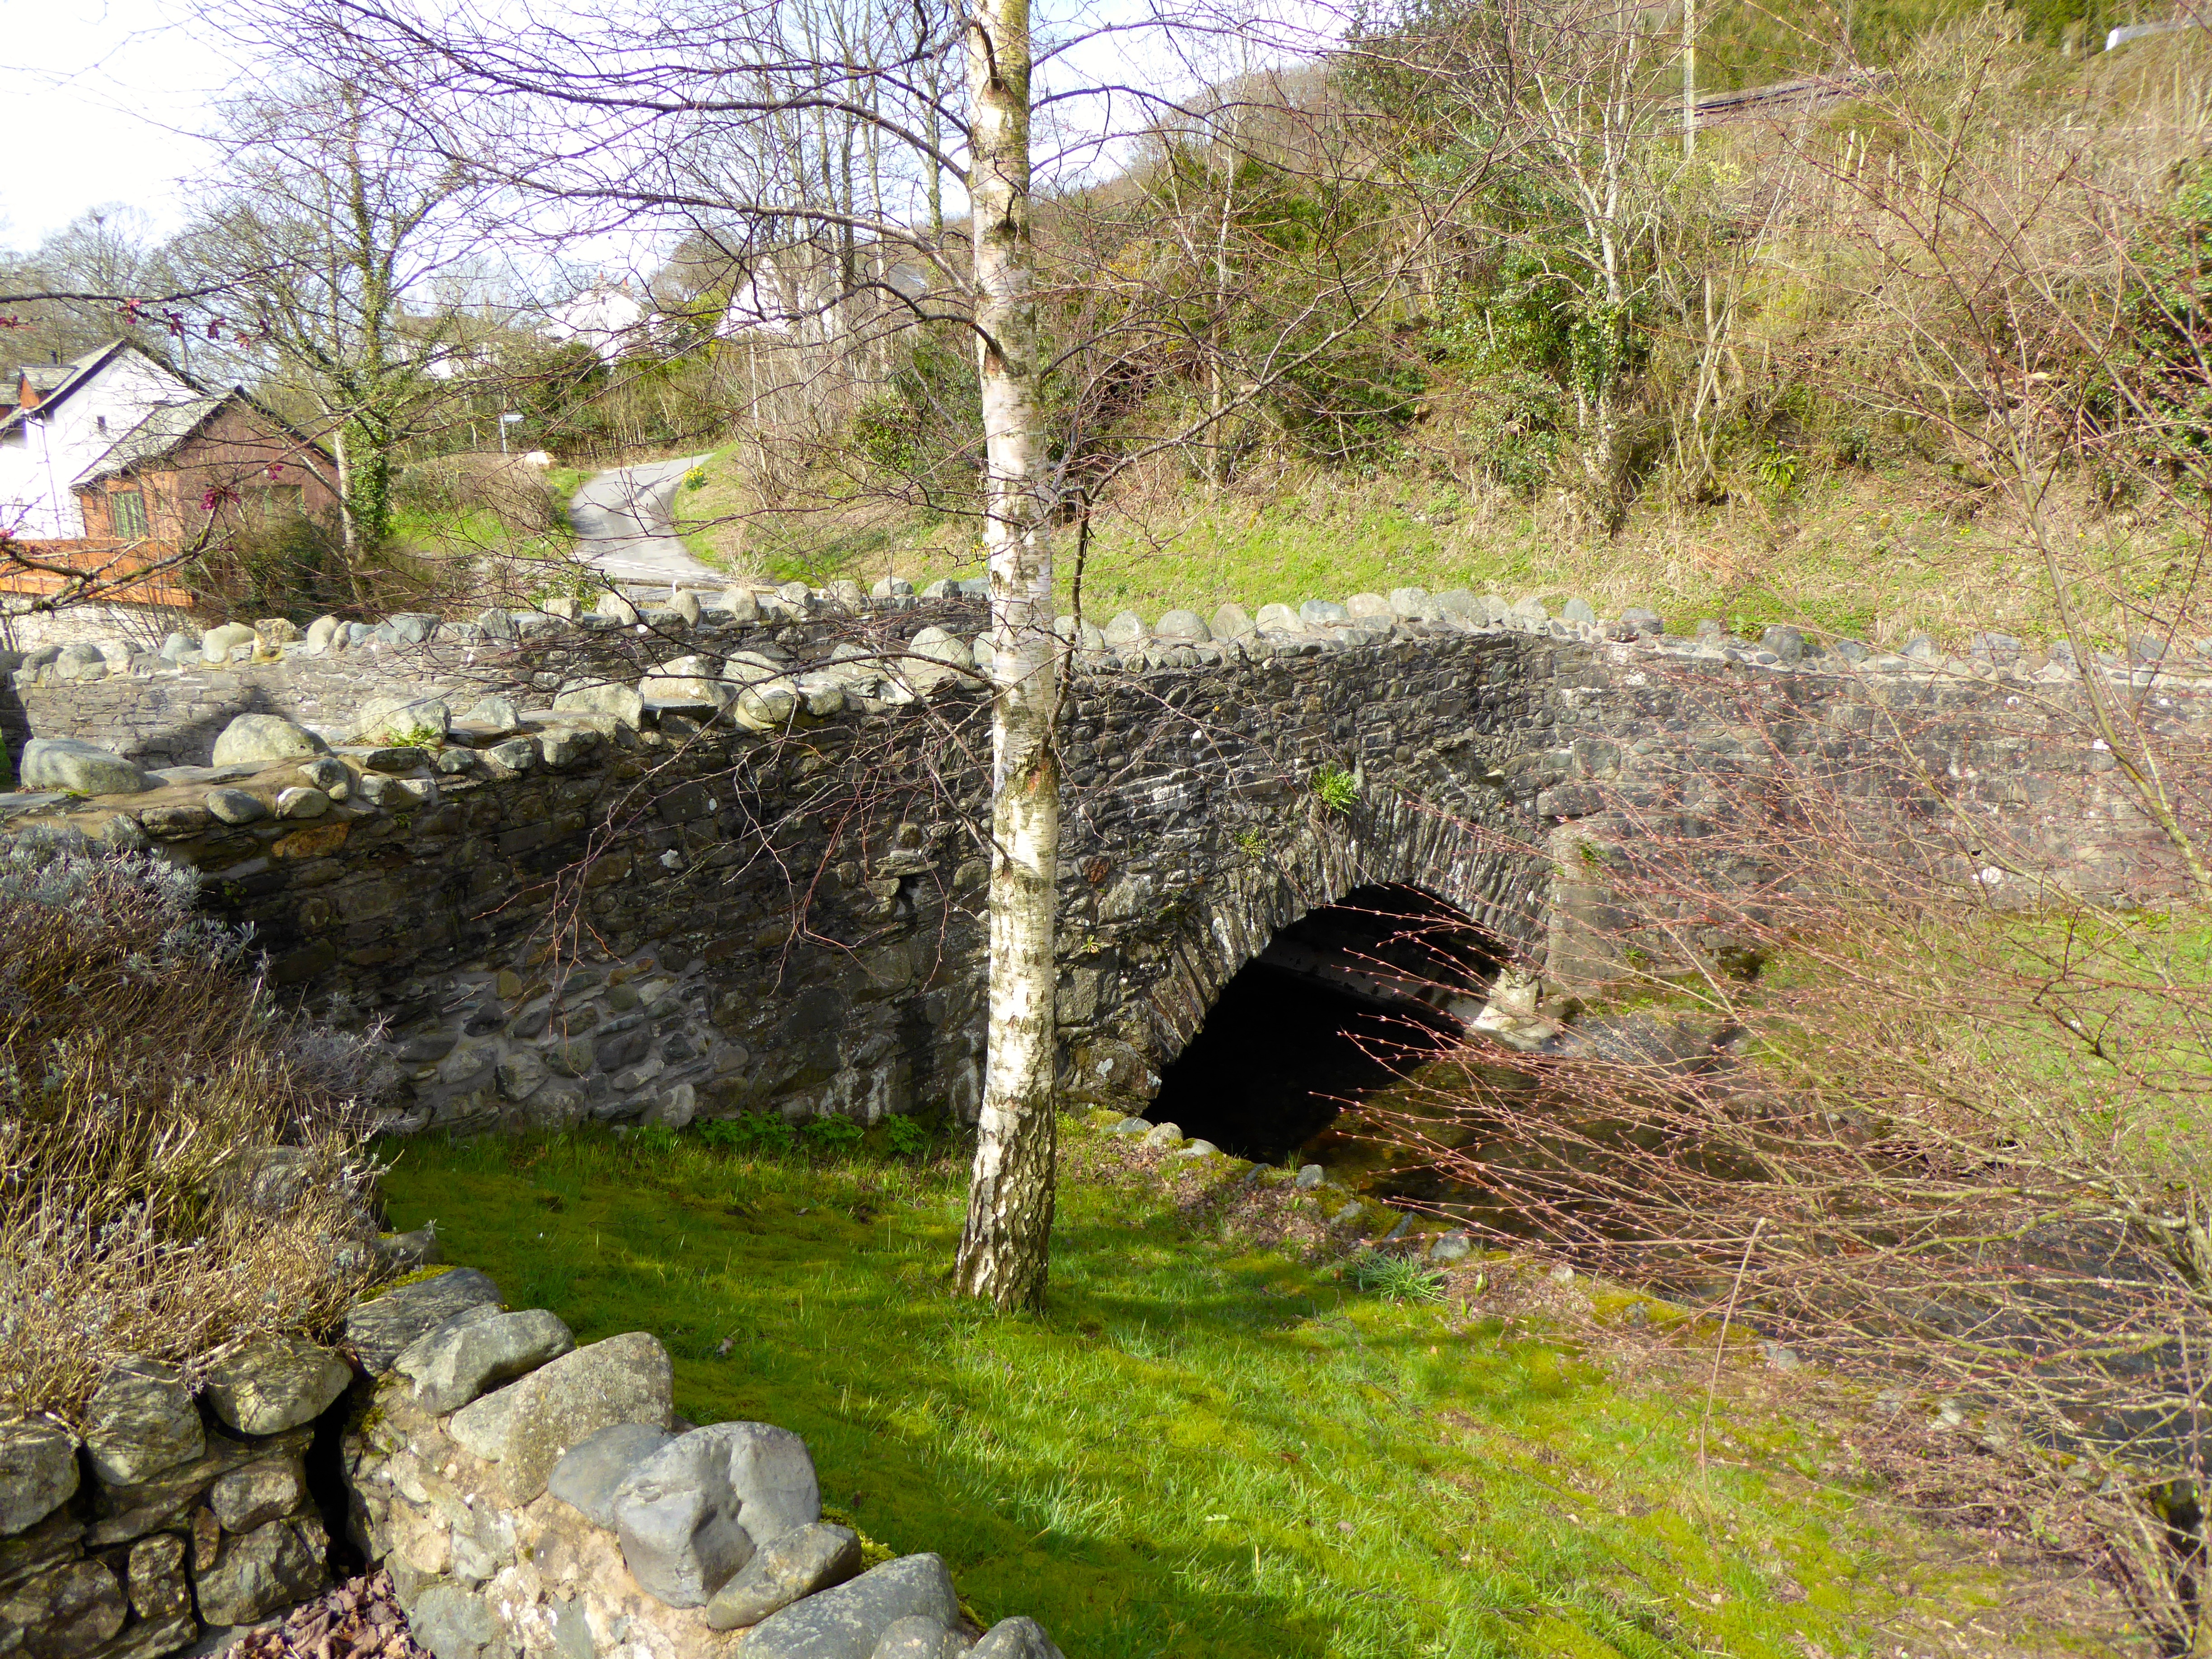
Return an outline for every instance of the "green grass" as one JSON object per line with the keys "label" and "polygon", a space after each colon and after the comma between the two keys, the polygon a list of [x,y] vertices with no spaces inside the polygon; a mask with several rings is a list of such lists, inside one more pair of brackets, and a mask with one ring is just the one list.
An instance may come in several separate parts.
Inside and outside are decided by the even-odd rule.
{"label": "green grass", "polygon": [[525,532],[516,530],[490,509],[481,507],[440,512],[410,507],[397,507],[392,514],[392,533],[394,542],[415,552],[434,557],[471,556],[488,553],[536,560],[560,558],[574,547],[574,537],[567,528],[563,498],[562,529],[548,532]]}
{"label": "green grass", "polygon": [[[697,1421],[763,1419],[800,1432],[817,1460],[827,1507],[896,1551],[938,1550],[980,1616],[1035,1615],[1074,1659],[1535,1655],[1796,1655],[1808,1638],[1835,1653],[1864,1651],[1872,1620],[1998,1604],[2003,1589],[1985,1569],[1894,1564],[1919,1534],[1863,1493],[1816,1484],[1820,1437],[1756,1396],[1767,1385],[1746,1366],[1728,1370],[1708,1488],[1695,1468],[1695,1413],[1663,1369],[1642,1387],[1620,1381],[1575,1340],[1428,1299],[1384,1277],[1302,1266],[1181,1209],[1157,1176],[1104,1176],[1099,1142],[1073,1127],[1055,1231],[1052,1309],[1046,1317],[996,1317],[947,1291],[964,1182],[956,1160],[890,1157],[879,1128],[863,1149],[784,1152],[665,1133],[386,1146],[391,1226],[438,1221],[448,1257],[490,1272],[511,1304],[551,1307],[586,1341],[633,1328],[653,1331],[674,1355],[678,1410]],[[1884,1586],[1893,1568],[1919,1585],[1909,1604]]]}

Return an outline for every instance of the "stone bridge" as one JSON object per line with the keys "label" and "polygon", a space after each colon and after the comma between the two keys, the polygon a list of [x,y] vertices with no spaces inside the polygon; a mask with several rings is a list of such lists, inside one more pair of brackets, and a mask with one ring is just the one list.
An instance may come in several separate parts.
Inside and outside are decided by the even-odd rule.
{"label": "stone bridge", "polygon": [[[276,983],[338,1024],[382,1031],[404,1077],[399,1130],[732,1114],[975,1113],[983,1060],[986,696],[971,668],[981,611],[969,597],[793,588],[641,613],[615,595],[592,617],[489,613],[475,621],[222,629],[154,653],[80,647],[16,665],[5,716],[27,781],[0,803],[10,834],[149,847],[200,870],[212,908],[255,928]],[[2170,863],[2083,720],[2076,669],[1997,637],[1952,662],[1771,631],[1763,643],[1665,635],[1657,618],[1406,591],[1352,601],[1075,627],[1066,716],[1060,1006],[1069,1097],[1141,1110],[1232,978],[1260,955],[1328,972],[1328,946],[1286,927],[1342,903],[1450,921],[1470,1012],[1503,964],[1528,995],[1605,980],[1637,921],[1607,881],[1607,848],[1722,803],[1700,781],[1804,763],[1901,811],[2002,831],[2012,875],[2119,894],[2159,891]],[[2202,744],[2212,705],[2193,678],[2099,665],[2169,740]],[[280,715],[319,735],[287,755],[281,725],[228,738],[240,714]],[[58,745],[28,739],[84,738],[128,765]],[[1960,875],[1977,873],[1971,829],[1958,844]]]}

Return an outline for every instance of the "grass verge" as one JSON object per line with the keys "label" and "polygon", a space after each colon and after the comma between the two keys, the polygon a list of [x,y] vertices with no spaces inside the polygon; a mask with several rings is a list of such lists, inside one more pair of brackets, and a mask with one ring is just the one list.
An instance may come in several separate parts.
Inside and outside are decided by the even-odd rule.
{"label": "grass verge", "polygon": [[[1173,1175],[1072,1127],[1055,1231],[1053,1309],[1044,1318],[995,1317],[946,1289],[965,1183],[951,1158],[746,1153],[657,1133],[386,1146],[391,1224],[439,1222],[449,1257],[489,1271],[512,1304],[551,1307],[586,1341],[633,1328],[653,1330],[674,1355],[678,1410],[697,1421],[760,1418],[799,1431],[816,1455],[828,1507],[894,1549],[939,1551],[978,1614],[1036,1616],[1073,1659],[1544,1655],[1844,1654],[1935,1620],[2026,1620],[2016,1571],[1887,1510],[1876,1493],[1821,1477],[1833,1449],[1785,1391],[1818,1386],[1732,1364],[1717,1395],[1711,1464],[1699,1471],[1695,1417],[1674,1370],[1615,1363],[1594,1322],[1554,1324],[1485,1296],[1469,1273],[1433,1304],[1327,1264],[1304,1264],[1231,1221],[1188,1170]],[[2063,1651],[2069,1638],[2039,1624],[2028,1644],[1976,1651]]]}

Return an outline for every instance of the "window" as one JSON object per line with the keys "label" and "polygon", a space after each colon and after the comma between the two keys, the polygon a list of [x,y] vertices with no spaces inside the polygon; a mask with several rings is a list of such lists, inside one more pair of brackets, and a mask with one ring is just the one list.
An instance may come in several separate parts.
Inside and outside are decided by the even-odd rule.
{"label": "window", "polygon": [[103,435],[107,433],[107,417],[104,415],[95,416],[95,422],[97,431]]}
{"label": "window", "polygon": [[143,491],[135,489],[112,492],[108,497],[111,532],[118,538],[134,538],[145,537],[149,532]]}
{"label": "window", "polygon": [[275,522],[304,514],[304,487],[297,485],[278,485],[266,488],[260,492],[263,522]]}

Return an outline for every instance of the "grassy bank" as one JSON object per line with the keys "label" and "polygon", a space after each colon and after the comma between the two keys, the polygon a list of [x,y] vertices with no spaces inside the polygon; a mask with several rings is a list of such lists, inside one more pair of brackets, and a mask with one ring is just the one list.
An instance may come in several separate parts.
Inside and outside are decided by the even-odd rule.
{"label": "grassy bank", "polygon": [[[1201,1177],[1122,1164],[1087,1133],[1073,1138],[1056,1228],[1053,1310],[1043,1319],[994,1317],[946,1291],[964,1184],[957,1158],[744,1153],[684,1137],[586,1133],[538,1141],[389,1146],[391,1224],[438,1221],[449,1257],[489,1271],[512,1304],[552,1307],[587,1341],[631,1328],[654,1331],[675,1356],[678,1409],[697,1421],[759,1417],[801,1432],[820,1466],[826,1505],[891,1548],[942,1552],[976,1613],[1037,1616],[1073,1659],[1164,1656],[1769,1655],[1913,1650],[2060,1652],[2070,1639],[2036,1620],[2031,1585],[1988,1544],[1929,1534],[1846,1478],[1818,1382],[1737,1362],[1723,1368],[1713,1406],[1712,1462],[1701,1472],[1695,1443],[1705,1366],[1611,1346],[1603,1326],[1508,1297],[1509,1264],[1462,1275],[1443,1302],[1393,1301],[1260,1241],[1203,1200]],[[1976,1620],[1993,1634],[1966,1650],[1941,1634]]]}
{"label": "grassy bank", "polygon": [[[1206,614],[1226,599],[1250,607],[1409,586],[1559,599],[1579,595],[1608,615],[1638,603],[1654,607],[1682,633],[1708,616],[1752,636],[1771,623],[1790,623],[1898,647],[1921,631],[1956,647],[1974,632],[1995,629],[2039,641],[2060,631],[2045,584],[2018,537],[1995,518],[1966,514],[1940,473],[1834,469],[1697,512],[1649,501],[1634,511],[1617,538],[1595,540],[1572,532],[1547,502],[1417,478],[1353,478],[1316,468],[1287,474],[1264,487],[1218,489],[1190,483],[1120,499],[1096,520],[1082,568],[1083,612],[1101,624],[1125,608],[1150,618],[1179,605]],[[804,513],[751,514],[726,451],[708,463],[706,487],[681,497],[688,545],[702,558],[785,580],[902,576],[921,586],[939,577],[981,574],[980,557],[962,526],[853,501]],[[2160,563],[2172,553],[2161,530],[2105,522],[2075,526],[2115,566]],[[1067,532],[1059,544],[1058,605],[1073,608],[1077,538]],[[2094,615],[2092,626],[2118,636],[2121,619]]]}

